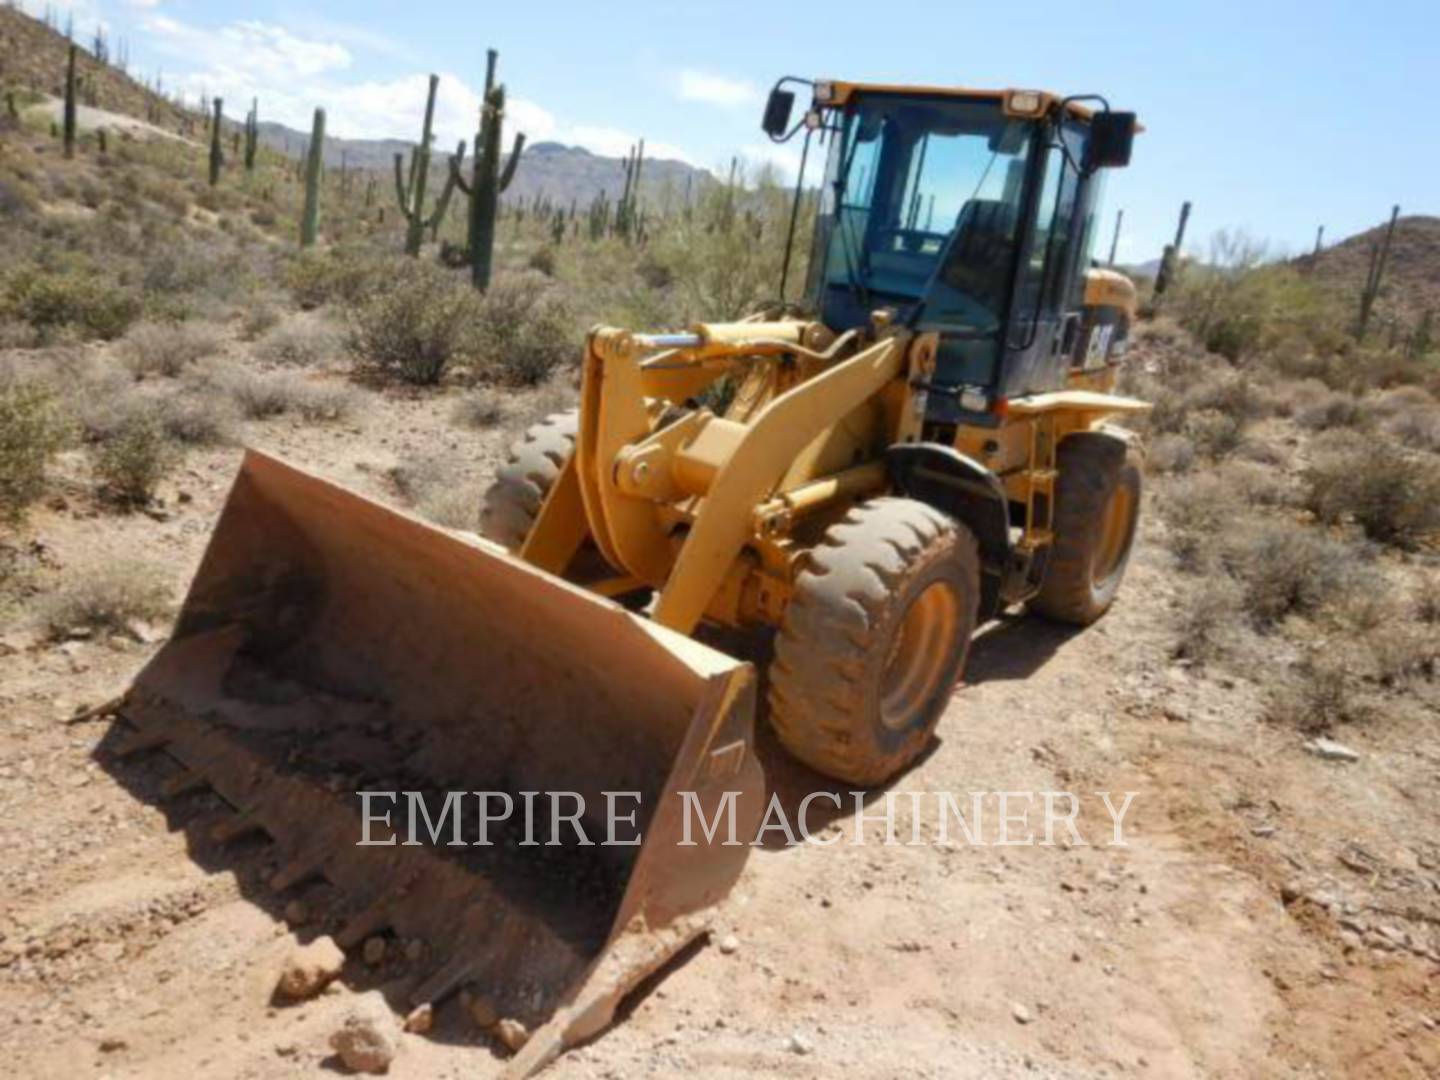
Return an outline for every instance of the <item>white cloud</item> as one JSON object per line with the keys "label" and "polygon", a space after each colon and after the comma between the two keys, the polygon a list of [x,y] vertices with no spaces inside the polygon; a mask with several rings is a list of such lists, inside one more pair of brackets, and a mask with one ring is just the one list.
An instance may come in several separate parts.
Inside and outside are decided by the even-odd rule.
{"label": "white cloud", "polygon": [[[343,138],[417,140],[422,125],[429,75],[420,71],[391,79],[348,81],[343,77],[355,66],[351,52],[332,35],[304,36],[282,26],[250,20],[207,30],[155,12],[142,21],[155,50],[181,62],[165,76],[166,84],[192,99],[200,94],[225,98],[229,115],[242,113],[252,98],[258,98],[262,120],[274,120],[301,131],[308,130],[315,106],[326,107],[328,134]],[[605,156],[623,156],[640,138],[635,132],[604,126],[567,123],[538,103],[519,96],[507,101],[506,145],[517,131],[524,132],[530,143],[553,141],[579,146]],[[480,89],[454,73],[441,72],[434,121],[437,149],[450,151],[459,139],[470,140],[475,133],[480,105]],[[681,146],[647,142],[646,157],[694,161]]]}
{"label": "white cloud", "polygon": [[150,15],[141,24],[152,36],[152,43],[157,50],[213,73],[219,81],[263,82],[284,85],[293,80],[316,77],[327,72],[343,70],[351,64],[351,54],[341,44],[301,38],[278,26],[257,21],[241,21],[213,30],[199,29],[163,15]]}
{"label": "white cloud", "polygon": [[727,107],[736,107],[749,105],[758,101],[760,97],[758,89],[748,82],[688,69],[679,74],[679,94],[682,100],[702,102]]}

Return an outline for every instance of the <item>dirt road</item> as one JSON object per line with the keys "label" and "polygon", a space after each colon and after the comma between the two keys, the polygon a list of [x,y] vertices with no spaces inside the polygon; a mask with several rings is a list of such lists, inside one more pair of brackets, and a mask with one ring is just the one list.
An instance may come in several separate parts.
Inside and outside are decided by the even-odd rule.
{"label": "dirt road", "polygon": [[[921,793],[915,845],[880,845],[884,824],[868,823],[858,846],[851,813],[811,816],[818,836],[835,844],[758,849],[721,919],[734,949],[700,948],[646,989],[623,1023],[555,1066],[555,1077],[697,1074],[701,1076],[1432,1076],[1440,1074],[1440,995],[1433,941],[1439,765],[1431,728],[1378,724],[1352,764],[1304,754],[1299,735],[1260,722],[1260,685],[1236,675],[1203,675],[1169,660],[1169,611],[1182,602],[1150,517],[1119,604],[1096,628],[1076,633],[1017,615],[985,629],[932,755],[895,785],[898,834],[911,837],[910,793]],[[15,1075],[271,1077],[310,1074],[334,1064],[326,1040],[353,994],[414,976],[401,949],[373,968],[354,956],[334,990],[303,1006],[273,1007],[270,993],[290,936],[282,909],[257,902],[252,885],[269,870],[262,843],[220,856],[202,841],[205,799],[157,810],[163,761],[113,759],[104,722],[65,724],[74,709],[113,696],[157,645],[82,638],[55,645],[13,628],[0,649],[0,1046]],[[238,456],[228,449],[196,455],[167,492],[163,518],[95,516],[79,501],[37,515],[38,558],[53,570],[124,552],[161,559],[178,589],[196,563]],[[349,431],[315,432],[277,420],[249,433],[257,441],[381,497],[395,498],[385,471],[403,449],[442,439],[475,462],[475,481],[494,463],[496,436],[444,434],[439,406],[396,398]],[[1083,847],[1059,830],[1056,846],[939,843],[934,793],[986,792],[982,838],[996,840],[997,792],[1076,792]],[[392,1076],[486,1076],[504,1054],[451,1002],[428,1036],[407,1035]],[[824,782],[787,761],[767,737],[762,746],[771,779],[789,808]],[[1134,793],[1119,848],[1099,792]],[[309,897],[311,928],[324,919],[324,893]],[[1038,803],[1027,826],[1044,838]]]}

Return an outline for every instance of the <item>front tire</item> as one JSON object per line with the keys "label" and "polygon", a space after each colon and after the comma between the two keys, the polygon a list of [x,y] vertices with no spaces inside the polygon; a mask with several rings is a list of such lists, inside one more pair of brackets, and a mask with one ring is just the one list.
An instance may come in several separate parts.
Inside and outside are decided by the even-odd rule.
{"label": "front tire", "polygon": [[511,447],[507,461],[485,493],[480,518],[480,534],[512,551],[518,551],[533,526],[545,499],[565,464],[573,454],[579,425],[578,410],[574,409],[550,415],[527,429],[519,441]]}
{"label": "front tire", "polygon": [[1127,568],[1137,529],[1141,495],[1141,470],[1122,439],[1102,433],[1087,432],[1073,435],[1061,443],[1057,453],[1058,479],[1053,522],[1055,537],[1041,589],[1029,606],[1046,617],[1078,625],[1088,625],[1099,619],[1113,603]]}
{"label": "front tire", "polygon": [[980,570],[976,540],[967,528],[923,502],[886,496],[853,507],[810,552],[810,563],[799,575],[777,638],[769,690],[771,722],[781,743],[799,760],[832,778],[867,787],[884,782],[913,762],[925,750],[967,659],[977,615]]}

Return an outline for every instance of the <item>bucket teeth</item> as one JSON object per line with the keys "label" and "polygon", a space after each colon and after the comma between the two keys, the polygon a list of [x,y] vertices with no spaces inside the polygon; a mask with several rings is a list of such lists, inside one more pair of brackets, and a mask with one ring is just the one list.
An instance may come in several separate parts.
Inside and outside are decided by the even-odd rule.
{"label": "bucket teeth", "polygon": [[117,738],[112,751],[118,759],[126,759],[161,748],[171,741],[168,735],[155,732],[137,731],[127,733]]}
{"label": "bucket teeth", "polygon": [[214,842],[223,844],[235,841],[251,834],[264,831],[263,825],[256,819],[244,814],[239,814],[216,823],[210,830],[210,837]]}
{"label": "bucket teeth", "polygon": [[189,771],[185,771],[165,782],[161,789],[160,795],[163,800],[171,800],[189,794],[210,789],[210,783],[203,775]]}
{"label": "bucket teeth", "polygon": [[411,1004],[416,1006],[429,1002],[438,1002],[447,996],[466,980],[474,969],[475,963],[465,956],[455,956],[420,982],[410,995]]}
{"label": "bucket teeth", "polygon": [[308,858],[299,858],[291,861],[280,868],[270,879],[270,887],[277,892],[283,892],[296,885],[315,877],[321,876],[321,868],[315,860]]}
{"label": "bucket teeth", "polygon": [[388,899],[374,904],[357,915],[341,930],[336,939],[341,948],[348,949],[357,946],[369,936],[389,926],[391,921],[390,904]]}

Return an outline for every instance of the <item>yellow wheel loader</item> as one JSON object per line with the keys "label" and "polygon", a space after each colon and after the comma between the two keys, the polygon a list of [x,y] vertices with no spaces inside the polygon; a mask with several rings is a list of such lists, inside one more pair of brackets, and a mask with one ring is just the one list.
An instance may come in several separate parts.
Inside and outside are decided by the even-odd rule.
{"label": "yellow wheel loader", "polygon": [[[1123,276],[1091,267],[1101,177],[1128,161],[1136,120],[1094,97],[782,79],[769,97],[763,127],[777,141],[800,133],[827,152],[803,296],[736,322],[709,322],[666,333],[597,327],[585,339],[580,406],[529,430],[483,499],[482,539],[434,527],[252,451],[246,460],[170,640],[121,701],[117,753],[164,748],[177,765],[170,792],[214,791],[224,809],[211,840],[261,833],[273,847],[275,897],[322,880],[337,888],[333,919],[347,948],[376,933],[426,941],[430,968],[406,973],[406,1000],[435,1003],[462,988],[535,1033],[509,1068],[523,1076],[607,1024],[625,993],[699,934],[740,873],[767,797],[752,738],[757,680],[753,667],[702,643],[706,626],[774,630],[767,717],[788,752],[823,774],[859,787],[884,783],[922,754],[960,676],[975,628],[1011,604],[1084,625],[1110,607],[1125,571],[1141,499],[1135,440],[1117,421],[1148,406],[1111,392],[1134,312],[1134,289]],[[565,792],[572,807],[539,842],[517,815],[479,810],[487,841],[461,829],[456,791],[511,807]],[[616,793],[626,794],[635,843],[587,842],[614,824]],[[425,820],[407,824],[374,809],[385,793],[410,793]],[[791,126],[798,85],[811,101]]]}

